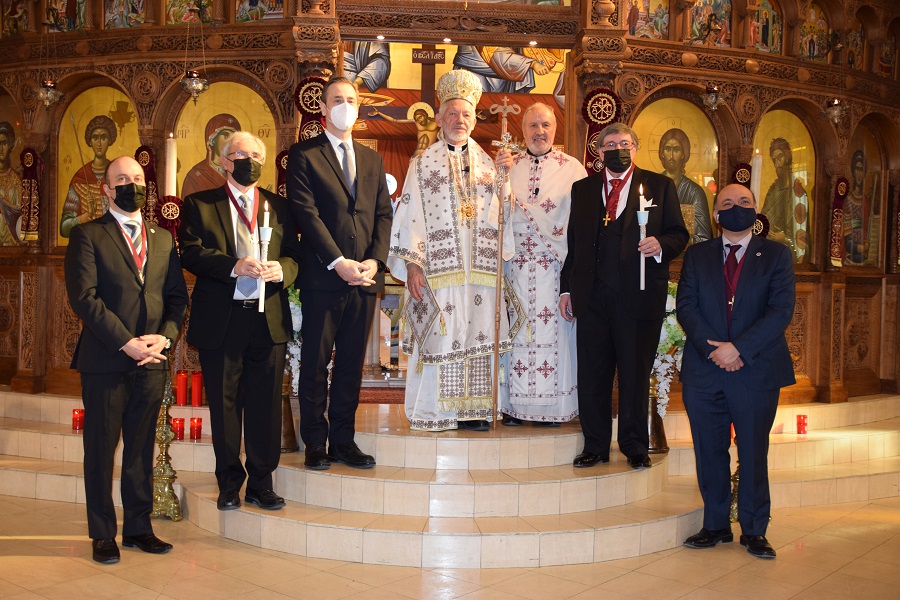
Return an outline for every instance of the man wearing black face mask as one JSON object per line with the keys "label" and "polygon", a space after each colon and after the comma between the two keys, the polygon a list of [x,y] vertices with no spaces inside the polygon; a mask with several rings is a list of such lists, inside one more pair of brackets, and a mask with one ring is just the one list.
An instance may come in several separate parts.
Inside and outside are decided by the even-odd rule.
{"label": "man wearing black face mask", "polygon": [[121,432],[124,439],[121,492],[124,511],[122,544],[151,553],[164,553],[173,547],[154,536],[151,523],[153,446],[156,420],[164,393],[166,361],[165,351],[177,336],[184,319],[188,298],[180,262],[170,233],[141,218],[140,210],[145,201],[144,172],[135,159],[125,156],[110,162],[104,176],[103,192],[109,199],[109,211],[101,217],[72,228],[65,258],[66,289],[71,306],[84,324],[71,364],[80,372],[85,415],[84,437],[84,472],[88,527],[95,561],[106,564],[119,562],[120,554],[115,540],[117,527],[112,491],[114,457]]}
{"label": "man wearing black face mask", "polygon": [[[568,253],[561,273],[559,306],[562,317],[570,321],[577,317],[578,407],[585,441],[583,452],[574,458],[574,467],[589,467],[608,462],[612,432],[611,394],[614,376],[618,369],[618,445],[633,469],[649,467],[648,410],[649,379],[665,313],[670,261],[683,252],[689,237],[681,212],[676,190],[670,178],[635,167],[632,162],[639,144],[633,129],[616,122],[599,133],[606,169],[572,185],[572,206],[568,229]],[[650,202],[645,239],[641,240],[636,214],[641,194]],[[640,263],[646,261],[645,289],[640,290]]]}
{"label": "man wearing black face mask", "polygon": [[[272,474],[280,460],[281,420],[281,382],[284,370],[286,346],[293,332],[287,294],[298,273],[299,247],[296,227],[286,199],[256,186],[267,154],[262,141],[247,132],[235,132],[223,147],[222,164],[227,174],[225,187],[195,193],[186,198],[179,232],[184,268],[196,275],[187,340],[198,348],[209,406],[219,492],[217,507],[221,510],[237,509],[241,503],[239,492],[246,479],[245,501],[272,511],[284,507],[284,500],[274,492]],[[259,229],[267,220],[272,232],[267,261],[260,261]],[[264,280],[264,312],[259,312],[259,280]],[[240,460],[242,423],[246,466]]]}
{"label": "man wearing black face mask", "polygon": [[716,198],[714,217],[724,231],[722,237],[691,246],[685,255],[677,296],[677,316],[687,336],[681,372],[683,399],[691,425],[700,491],[704,501],[703,528],[683,543],[690,548],[709,548],[733,541],[729,518],[731,499],[730,474],[730,426],[733,422],[741,474],[738,498],[738,514],[742,532],[740,540],[750,554],[762,558],[775,558],[775,552],[765,537],[771,511],[767,473],[768,436],[775,417],[780,388],[795,383],[792,362],[784,333],[792,318],[795,300],[795,281],[790,248],[780,243],[751,235],[758,207],[750,189],[736,183],[723,188]]}

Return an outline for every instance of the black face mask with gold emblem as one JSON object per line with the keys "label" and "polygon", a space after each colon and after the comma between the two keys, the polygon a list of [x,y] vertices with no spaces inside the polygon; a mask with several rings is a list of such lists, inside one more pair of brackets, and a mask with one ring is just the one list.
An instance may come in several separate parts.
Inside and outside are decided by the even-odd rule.
{"label": "black face mask with gold emblem", "polygon": [[144,185],[140,185],[133,183],[119,185],[115,187],[116,193],[115,204],[123,211],[127,213],[133,213],[138,211],[146,204],[146,189]]}

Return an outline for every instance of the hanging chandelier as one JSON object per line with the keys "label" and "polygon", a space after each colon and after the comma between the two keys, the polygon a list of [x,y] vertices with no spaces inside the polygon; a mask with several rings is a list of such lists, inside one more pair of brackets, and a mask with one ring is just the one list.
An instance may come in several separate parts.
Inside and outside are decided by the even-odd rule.
{"label": "hanging chandelier", "polygon": [[[180,85],[183,90],[190,94],[195,106],[199,96],[210,88],[210,83],[207,79],[201,76],[201,71],[197,69],[188,68],[188,57],[193,44],[191,36],[191,18],[188,22],[186,43],[185,46],[184,77],[180,80]],[[191,7],[186,9],[196,17],[200,24],[200,34],[199,41],[202,57],[202,68],[205,73],[205,47],[206,43],[203,34],[203,14],[200,8],[196,7]]]}
{"label": "hanging chandelier", "polygon": [[833,97],[826,100],[824,110],[827,117],[831,120],[834,125],[838,125],[843,117],[845,110],[845,106],[839,97]]}
{"label": "hanging chandelier", "polygon": [[[53,76],[50,66],[51,60],[56,59],[56,52],[55,43],[51,46],[51,39],[47,33],[42,33],[40,44],[39,65],[39,74],[41,81],[40,85],[36,88],[35,93],[40,101],[48,112],[51,106],[61,101],[64,95],[57,87],[57,82]],[[50,56],[52,51],[53,57]]]}
{"label": "hanging chandelier", "polygon": [[719,106],[721,106],[725,101],[725,97],[720,91],[717,85],[709,84],[706,88],[705,93],[699,95],[699,96],[703,103],[710,111],[715,112]]}
{"label": "hanging chandelier", "polygon": [[181,88],[190,94],[195,105],[196,105],[199,95],[208,90],[210,85],[209,81],[206,79],[201,77],[199,71],[195,70],[186,70],[184,75],[180,82]]}
{"label": "hanging chandelier", "polygon": [[42,80],[41,86],[38,88],[37,93],[38,97],[43,104],[46,110],[49,110],[52,105],[57,103],[63,98],[63,93],[57,89],[57,85],[55,81],[51,79]]}

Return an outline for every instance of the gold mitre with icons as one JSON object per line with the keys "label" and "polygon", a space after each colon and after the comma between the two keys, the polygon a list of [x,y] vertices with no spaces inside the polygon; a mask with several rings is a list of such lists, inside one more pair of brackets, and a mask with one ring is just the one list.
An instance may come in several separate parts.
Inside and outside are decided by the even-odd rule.
{"label": "gold mitre with icons", "polygon": [[461,69],[456,69],[448,72],[441,76],[438,82],[437,89],[438,102],[442,105],[446,102],[455,99],[462,99],[468,101],[473,107],[477,107],[483,92],[481,83],[479,79],[476,75],[469,71]]}

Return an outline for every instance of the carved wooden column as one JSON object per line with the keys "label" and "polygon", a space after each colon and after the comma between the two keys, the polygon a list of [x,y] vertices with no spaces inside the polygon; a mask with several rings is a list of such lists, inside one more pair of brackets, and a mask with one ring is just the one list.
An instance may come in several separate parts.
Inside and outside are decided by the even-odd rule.
{"label": "carved wooden column", "polygon": [[[696,0],[677,0],[674,7],[677,12],[677,35],[676,39],[687,43],[691,38],[691,17],[690,13],[691,9],[696,4]],[[670,26],[673,21],[670,19]]]}
{"label": "carved wooden column", "polygon": [[887,273],[895,274],[900,273],[900,168],[889,171],[888,179],[890,187],[891,195],[888,199],[886,214],[887,218],[887,238],[888,242],[886,255],[887,261]]}
{"label": "carved wooden column", "polygon": [[293,17],[293,24],[292,32],[294,39],[299,72],[299,81],[311,76],[317,76],[327,79],[340,68],[338,61],[340,43],[338,23],[333,0],[299,0],[299,14]]}
{"label": "carved wooden column", "polygon": [[[599,87],[615,88],[615,79],[622,71],[622,61],[629,50],[624,36],[626,32],[621,23],[615,25],[610,22],[609,2],[583,2],[581,20],[583,31],[567,62],[571,64],[571,70],[566,73],[575,77],[567,77],[565,123],[575,125],[567,127],[566,147],[573,156],[584,157],[587,127],[581,114],[581,109],[586,91]],[[619,15],[625,14],[620,5]],[[625,120],[622,115],[615,120]]]}
{"label": "carved wooden column", "polygon": [[35,394],[44,392],[45,387],[46,363],[46,350],[48,343],[48,328],[50,319],[52,299],[57,295],[52,293],[53,277],[50,269],[31,264],[20,264],[20,276],[19,280],[20,294],[17,363],[17,370],[11,381],[11,391],[16,392]]}
{"label": "carved wooden column", "polygon": [[887,249],[886,247],[887,273],[883,285],[884,306],[882,319],[881,370],[880,374],[882,391],[886,393],[896,393],[900,392],[900,338],[900,169],[890,170],[888,176],[890,195],[885,209]]}
{"label": "carved wooden column", "polygon": [[[158,161],[164,158],[165,142],[166,135],[163,130],[154,128],[151,126],[139,125],[138,131],[140,144],[148,146],[152,149],[156,156]],[[157,164],[156,167],[157,175],[163,166],[163,165]]]}
{"label": "carved wooden column", "polygon": [[848,394],[843,381],[843,361],[844,345],[843,341],[845,292],[846,286],[843,275],[839,273],[825,273],[822,280],[819,308],[820,306],[819,369],[817,387],[819,401],[830,403],[846,402]]}

